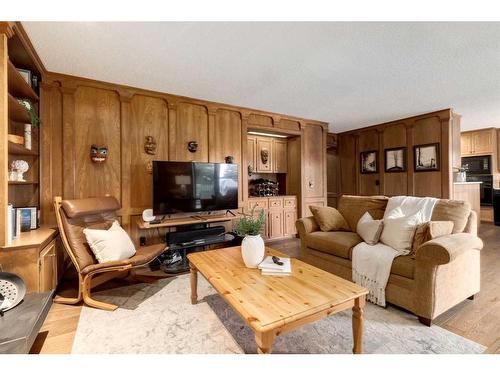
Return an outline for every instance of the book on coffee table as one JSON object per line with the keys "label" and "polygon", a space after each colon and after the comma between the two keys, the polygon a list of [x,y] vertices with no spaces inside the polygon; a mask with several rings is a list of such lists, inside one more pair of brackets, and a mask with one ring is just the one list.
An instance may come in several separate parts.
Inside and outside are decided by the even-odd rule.
{"label": "book on coffee table", "polygon": [[290,258],[279,257],[279,262],[284,263],[281,265],[273,262],[272,256],[268,256],[260,263],[258,267],[261,271],[262,275],[275,276],[287,276],[292,274],[291,263]]}

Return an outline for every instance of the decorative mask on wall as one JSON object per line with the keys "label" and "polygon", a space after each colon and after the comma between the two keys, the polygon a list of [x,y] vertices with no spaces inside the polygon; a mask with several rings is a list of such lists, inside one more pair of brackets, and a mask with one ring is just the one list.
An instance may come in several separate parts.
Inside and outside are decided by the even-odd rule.
{"label": "decorative mask on wall", "polygon": [[102,163],[106,161],[107,160],[108,152],[108,148],[105,146],[103,146],[91,145],[90,155],[92,162],[97,163]]}
{"label": "decorative mask on wall", "polygon": [[266,149],[262,149],[261,152],[261,159],[263,164],[267,164],[269,159],[269,151]]}
{"label": "decorative mask on wall", "polygon": [[192,141],[188,142],[188,151],[193,153],[197,151],[198,147],[198,143],[195,141]]}
{"label": "decorative mask on wall", "polygon": [[234,162],[234,157],[230,155],[228,156],[226,156],[225,159],[225,163],[229,164],[233,164]]}
{"label": "decorative mask on wall", "polygon": [[153,136],[146,136],[145,139],[144,149],[147,154],[154,155],[156,154],[156,150],[157,146],[156,142]]}

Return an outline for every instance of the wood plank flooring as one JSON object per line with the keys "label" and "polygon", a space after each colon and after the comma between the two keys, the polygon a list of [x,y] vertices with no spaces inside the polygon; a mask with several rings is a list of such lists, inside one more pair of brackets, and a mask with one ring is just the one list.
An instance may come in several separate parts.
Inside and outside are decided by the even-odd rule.
{"label": "wood plank flooring", "polygon": [[[482,344],[488,347],[488,353],[500,353],[500,228],[484,223],[480,225],[479,236],[483,239],[485,246],[481,253],[481,292],[476,296],[474,301],[466,300],[438,317],[434,322],[438,325],[457,334]],[[70,353],[76,331],[81,310],[81,305],[73,306],[69,305],[53,304],[46,321],[41,330],[32,348],[31,353],[42,353],[59,354]],[[295,257],[299,256],[300,244],[298,238],[271,242],[268,245]],[[120,280],[107,283],[101,288],[112,288],[126,284],[128,280]],[[65,295],[71,287],[71,277],[61,284]],[[187,291],[187,299],[189,296],[189,291]]]}

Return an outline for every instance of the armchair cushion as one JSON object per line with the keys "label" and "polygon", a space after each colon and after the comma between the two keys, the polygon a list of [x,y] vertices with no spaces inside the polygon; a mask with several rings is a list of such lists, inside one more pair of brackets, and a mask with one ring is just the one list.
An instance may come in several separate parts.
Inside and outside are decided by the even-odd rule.
{"label": "armchair cushion", "polygon": [[425,243],[419,248],[417,249],[416,256],[417,261],[422,260],[438,265],[450,263],[457,258],[463,253],[470,250],[481,250],[483,247],[483,241],[478,237],[468,233],[457,233],[439,237]]}
{"label": "armchair cushion", "polygon": [[317,231],[312,233],[306,234],[303,240],[308,248],[325,253],[330,254],[346,259],[351,259],[352,248],[363,241],[358,235],[357,233],[349,232],[327,232]]}
{"label": "armchair cushion", "polygon": [[462,233],[466,227],[471,209],[470,203],[463,201],[443,199],[439,199],[435,206],[432,214],[431,221],[453,221],[454,224],[452,233]]}
{"label": "armchair cushion", "polygon": [[166,250],[166,245],[162,243],[159,244],[151,245],[138,248],[134,256],[128,259],[122,260],[112,261],[104,263],[92,264],[86,267],[82,271],[82,275],[85,275],[91,272],[94,272],[98,270],[103,270],[108,268],[115,267],[130,265],[133,267],[144,265],[149,263]]}
{"label": "armchair cushion", "polygon": [[310,209],[316,222],[317,222],[321,230],[325,232],[332,231],[349,231],[350,229],[347,223],[342,215],[338,210],[332,207],[310,206]]}
{"label": "armchair cushion", "polygon": [[125,260],[130,258],[135,255],[135,247],[127,233],[119,224],[116,220],[108,230],[84,228],[83,232],[91,249],[99,263],[105,263],[110,261]]}

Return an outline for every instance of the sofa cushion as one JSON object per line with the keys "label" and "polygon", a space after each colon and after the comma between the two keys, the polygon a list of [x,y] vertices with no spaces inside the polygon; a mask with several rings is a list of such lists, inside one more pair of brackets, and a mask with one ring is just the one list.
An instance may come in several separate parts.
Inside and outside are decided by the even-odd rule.
{"label": "sofa cushion", "polygon": [[470,203],[463,201],[439,199],[435,206],[432,214],[431,221],[453,221],[454,224],[452,233],[462,233],[466,226],[471,209]]}
{"label": "sofa cushion", "polygon": [[321,230],[325,232],[330,231],[349,231],[349,227],[344,218],[336,208],[330,207],[314,206],[310,206],[310,209],[316,222],[317,222]]}
{"label": "sofa cushion", "polygon": [[338,209],[347,222],[352,232],[356,231],[357,224],[359,220],[365,212],[369,212],[373,219],[382,219],[384,215],[385,209],[389,198],[382,196],[358,196],[342,195],[339,201]]}
{"label": "sofa cushion", "polygon": [[415,263],[415,259],[410,256],[399,256],[394,259],[391,269],[391,274],[397,275],[411,279],[414,279]]}
{"label": "sofa cushion", "polygon": [[451,234],[453,229],[454,225],[452,221],[431,221],[425,223],[419,224],[415,232],[411,251],[409,255],[411,255],[414,257],[416,250],[424,243],[428,241],[442,236]]}
{"label": "sofa cushion", "polygon": [[320,231],[306,234],[305,241],[306,246],[315,250],[347,259],[351,259],[351,251],[354,246],[363,241],[356,233],[350,232],[318,232]]}
{"label": "sofa cushion", "polygon": [[383,227],[383,220],[374,220],[370,214],[367,211],[361,218],[358,222],[356,232],[367,244],[371,245],[375,245],[379,240]]}

